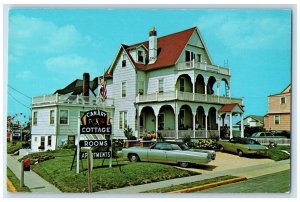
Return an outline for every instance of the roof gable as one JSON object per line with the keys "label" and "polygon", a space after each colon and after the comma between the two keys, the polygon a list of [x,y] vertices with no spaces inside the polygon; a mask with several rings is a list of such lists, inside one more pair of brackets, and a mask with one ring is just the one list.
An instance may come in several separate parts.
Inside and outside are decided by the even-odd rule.
{"label": "roof gable", "polygon": [[291,84],[290,84],[280,93],[289,93],[291,89]]}

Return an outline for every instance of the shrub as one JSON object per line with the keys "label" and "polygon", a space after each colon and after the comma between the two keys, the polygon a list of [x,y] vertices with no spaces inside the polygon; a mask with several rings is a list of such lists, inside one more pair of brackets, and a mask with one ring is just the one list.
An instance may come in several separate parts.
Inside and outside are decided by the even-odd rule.
{"label": "shrub", "polygon": [[65,149],[74,149],[76,146],[73,144],[65,144],[65,146],[64,144],[62,148]]}
{"label": "shrub", "polygon": [[132,133],[133,135],[132,127],[131,129],[128,125],[128,127],[124,129],[124,134],[127,139],[130,140],[131,137],[133,137]]}
{"label": "shrub", "polygon": [[216,140],[208,139],[200,139],[195,145],[196,148],[203,149],[207,149],[214,150],[218,148],[217,142]]}

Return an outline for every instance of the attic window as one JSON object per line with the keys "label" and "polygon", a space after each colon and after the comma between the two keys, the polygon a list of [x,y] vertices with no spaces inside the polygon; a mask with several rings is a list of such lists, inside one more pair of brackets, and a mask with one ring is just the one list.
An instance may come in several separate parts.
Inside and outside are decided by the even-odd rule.
{"label": "attic window", "polygon": [[280,104],[285,104],[286,102],[286,98],[285,97],[281,97],[280,100]]}
{"label": "attic window", "polygon": [[127,57],[126,54],[123,54],[122,63],[122,67],[126,67],[126,61]]}
{"label": "attic window", "polygon": [[144,63],[144,56],[143,51],[138,51],[138,62]]}

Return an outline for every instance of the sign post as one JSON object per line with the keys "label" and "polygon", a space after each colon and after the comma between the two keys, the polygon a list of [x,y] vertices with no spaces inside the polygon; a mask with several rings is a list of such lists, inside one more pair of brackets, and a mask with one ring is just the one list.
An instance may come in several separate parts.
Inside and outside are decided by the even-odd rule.
{"label": "sign post", "polygon": [[[112,155],[113,157],[112,149],[113,145],[111,144],[109,148],[109,150],[111,154],[111,156],[109,160],[109,168],[112,168]],[[110,135],[110,140],[112,143],[112,135]]]}
{"label": "sign post", "polygon": [[79,160],[80,152],[80,144],[79,146],[80,138],[80,115],[78,115],[78,128],[77,143],[77,150],[76,165],[76,173],[79,173],[79,162],[80,158]]}
{"label": "sign post", "polygon": [[87,153],[87,157],[88,169],[88,185],[89,193],[93,192],[92,191],[92,173],[93,161],[93,157],[91,149],[89,149]]}

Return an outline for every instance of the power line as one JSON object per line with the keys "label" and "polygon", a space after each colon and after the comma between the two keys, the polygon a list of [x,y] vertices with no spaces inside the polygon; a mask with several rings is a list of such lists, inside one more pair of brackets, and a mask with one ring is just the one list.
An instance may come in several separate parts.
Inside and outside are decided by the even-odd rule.
{"label": "power line", "polygon": [[17,92],[30,99],[33,99],[31,97],[21,92],[13,87],[9,85],[7,86],[9,87]]}
{"label": "power line", "polygon": [[8,95],[12,97],[10,98],[12,98],[17,102],[25,107],[29,109],[32,109],[21,102],[13,96],[8,92]]}

